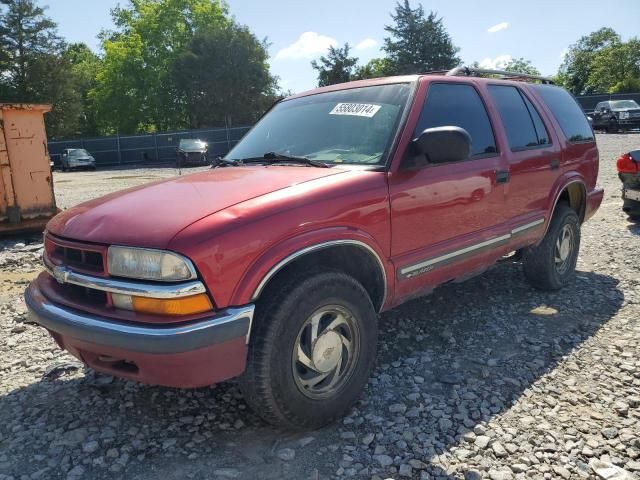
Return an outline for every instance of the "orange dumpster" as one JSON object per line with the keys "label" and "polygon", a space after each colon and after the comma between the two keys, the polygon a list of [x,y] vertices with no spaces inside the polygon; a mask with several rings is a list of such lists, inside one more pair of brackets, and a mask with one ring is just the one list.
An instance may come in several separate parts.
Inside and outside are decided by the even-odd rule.
{"label": "orange dumpster", "polygon": [[42,230],[49,219],[58,212],[55,201],[44,120],[44,113],[51,111],[50,105],[21,104],[0,104],[0,234]]}

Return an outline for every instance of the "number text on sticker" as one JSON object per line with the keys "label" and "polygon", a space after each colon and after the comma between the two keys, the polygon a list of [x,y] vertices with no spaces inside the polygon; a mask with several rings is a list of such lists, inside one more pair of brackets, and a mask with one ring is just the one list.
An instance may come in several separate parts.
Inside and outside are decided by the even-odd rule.
{"label": "number text on sticker", "polygon": [[359,103],[338,103],[329,113],[332,115],[346,115],[368,117],[373,117],[381,107],[380,105],[367,104]]}

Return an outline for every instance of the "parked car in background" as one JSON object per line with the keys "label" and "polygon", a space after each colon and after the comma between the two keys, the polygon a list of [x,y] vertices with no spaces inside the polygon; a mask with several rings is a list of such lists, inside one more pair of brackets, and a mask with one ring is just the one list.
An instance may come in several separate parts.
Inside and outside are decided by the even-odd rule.
{"label": "parked car in background", "polygon": [[[557,290],[573,281],[579,250],[581,227],[599,208],[604,191],[596,186],[599,156],[593,133],[582,110],[568,92],[539,77],[474,69],[454,69],[446,75],[416,75],[374,79],[329,86],[289,97],[277,103],[213,169],[113,194],[64,211],[48,223],[43,258],[45,270],[30,285],[24,295],[32,320],[47,328],[59,345],[96,370],[137,381],[175,387],[199,387],[238,377],[247,403],[267,421],[291,429],[317,428],[347,413],[367,384],[376,356],[378,313],[430,292],[437,286],[477,276],[514,251],[511,261],[522,261],[525,276],[536,289]],[[518,81],[478,77],[485,74],[518,77]]]}
{"label": "parked car in background", "polygon": [[617,161],[617,168],[619,177],[623,184],[622,192],[623,204],[623,210],[632,220],[640,220],[640,149],[623,154]]}
{"label": "parked car in background", "polygon": [[75,148],[73,149],[65,149],[62,154],[60,161],[62,171],[67,171],[75,169],[81,169],[96,170],[96,163],[95,159],[87,150],[79,148]]}
{"label": "parked car in background", "polygon": [[640,128],[640,106],[633,100],[611,100],[597,103],[595,110],[591,114],[594,129],[603,129],[610,133]]}
{"label": "parked car in background", "polygon": [[177,151],[177,167],[186,166],[196,166],[207,165],[209,164],[208,155],[208,144],[200,139],[181,139]]}

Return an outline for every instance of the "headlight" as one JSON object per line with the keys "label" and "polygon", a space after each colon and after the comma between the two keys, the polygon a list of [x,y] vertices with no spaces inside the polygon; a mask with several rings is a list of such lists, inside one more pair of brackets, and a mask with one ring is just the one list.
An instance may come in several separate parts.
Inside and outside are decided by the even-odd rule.
{"label": "headlight", "polygon": [[130,247],[110,246],[107,255],[108,271],[110,275],[139,279],[161,281],[182,281],[196,278],[195,268],[189,260],[175,253],[167,251]]}
{"label": "headlight", "polygon": [[619,118],[622,119],[628,119],[629,117],[629,112],[620,112],[619,114]]}

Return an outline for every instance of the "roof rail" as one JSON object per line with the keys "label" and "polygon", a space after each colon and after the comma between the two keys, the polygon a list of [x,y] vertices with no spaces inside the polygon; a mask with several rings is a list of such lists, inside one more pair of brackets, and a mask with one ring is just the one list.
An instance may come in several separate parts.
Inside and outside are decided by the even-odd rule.
{"label": "roof rail", "polygon": [[517,79],[519,78],[533,80],[538,80],[544,84],[556,84],[553,80],[547,77],[540,76],[517,72],[512,72],[500,70],[484,69],[473,67],[457,67],[450,70],[445,74],[448,76],[457,76],[461,75],[468,76],[479,76],[485,74],[500,75],[504,78],[512,78]]}

